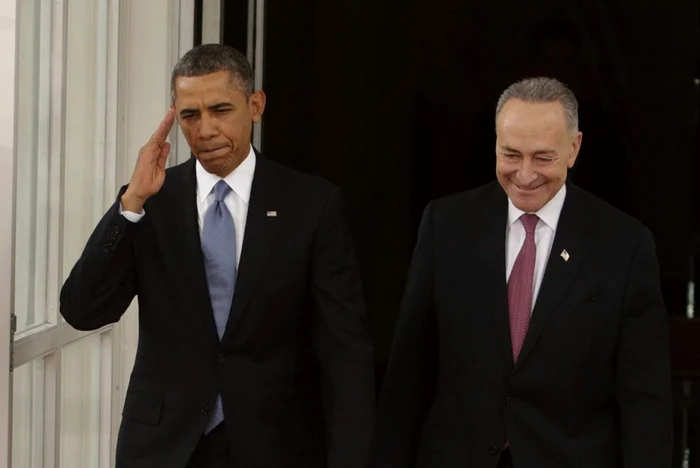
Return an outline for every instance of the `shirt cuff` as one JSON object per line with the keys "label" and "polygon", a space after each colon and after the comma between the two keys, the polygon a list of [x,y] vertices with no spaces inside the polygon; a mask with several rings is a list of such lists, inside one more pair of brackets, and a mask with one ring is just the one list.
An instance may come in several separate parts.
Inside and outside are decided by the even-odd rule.
{"label": "shirt cuff", "polygon": [[145,212],[143,208],[142,208],[140,213],[136,213],[128,211],[123,211],[123,207],[120,201],[119,208],[119,213],[123,216],[129,221],[133,223],[137,223],[141,221],[141,220],[145,214]]}

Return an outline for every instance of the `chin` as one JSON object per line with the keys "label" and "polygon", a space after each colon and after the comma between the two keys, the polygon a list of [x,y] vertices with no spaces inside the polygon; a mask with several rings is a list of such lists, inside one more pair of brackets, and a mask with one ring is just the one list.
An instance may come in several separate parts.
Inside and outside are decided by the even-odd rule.
{"label": "chin", "polygon": [[516,208],[527,213],[533,213],[539,210],[543,207],[545,203],[540,200],[529,197],[515,196],[517,197],[510,197],[511,200]]}

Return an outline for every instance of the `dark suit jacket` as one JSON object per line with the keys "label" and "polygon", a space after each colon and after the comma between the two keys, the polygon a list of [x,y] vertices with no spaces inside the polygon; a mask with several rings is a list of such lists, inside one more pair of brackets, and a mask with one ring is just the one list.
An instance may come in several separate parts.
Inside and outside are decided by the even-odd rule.
{"label": "dark suit jacket", "polygon": [[195,159],[169,169],[162,190],[145,203],[146,216],[136,225],[119,215],[119,198],[100,222],[61,291],[61,311],[67,322],[79,330],[93,330],[119,320],[135,295],[139,298],[139,345],[124,408],[117,449],[117,468],[184,468],[203,431],[218,393],[222,394],[229,445],[235,466],[269,468],[364,467],[371,434],[375,402],[372,346],[365,329],[365,307],[350,234],[343,219],[339,189],[324,181],[289,169],[258,156],[234,298],[225,334],[220,344],[217,336],[206,283],[197,217]]}
{"label": "dark suit jacket", "polygon": [[[481,188],[438,200],[427,207],[422,221],[378,411],[376,434],[371,453],[370,467],[495,468],[507,436],[516,468],[669,468],[672,448],[671,383],[667,331],[667,315],[660,291],[657,262],[652,234],[635,220],[570,184],[525,344],[514,367],[510,345],[505,264],[507,197],[499,185],[493,182]],[[567,262],[560,255],[565,248],[571,256]]]}

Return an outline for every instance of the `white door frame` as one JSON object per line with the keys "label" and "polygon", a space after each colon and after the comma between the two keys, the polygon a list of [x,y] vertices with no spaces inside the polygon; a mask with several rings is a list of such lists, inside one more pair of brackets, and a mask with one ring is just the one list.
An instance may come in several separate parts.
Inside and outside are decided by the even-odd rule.
{"label": "white door frame", "polygon": [[[98,76],[107,77],[99,84],[98,95],[107,96],[107,101],[93,103],[104,120],[96,123],[97,141],[95,167],[100,173],[93,204],[94,213],[103,212],[102,205],[115,196],[115,187],[127,181],[135,162],[138,149],[155,127],[162,113],[169,103],[169,73],[178,58],[192,47],[194,26],[194,0],[100,0],[97,7],[102,18],[109,16],[109,33],[99,31],[98,49],[107,52],[99,54],[96,65]],[[0,466],[11,466],[12,428],[11,416],[12,402],[12,363],[19,365],[89,335],[102,333],[111,326],[91,333],[79,332],[64,324],[58,325],[12,343],[11,316],[14,305],[14,277],[15,189],[17,168],[15,143],[17,132],[16,100],[17,32],[19,2],[15,0],[0,0],[0,60],[4,69],[0,82],[0,103],[5,111],[0,117],[0,370]],[[122,322],[115,326],[110,344],[114,350],[111,386],[113,392],[111,416],[109,406],[103,416],[117,428],[137,340],[137,317],[133,309]],[[179,132],[174,131],[172,138],[176,163],[189,158],[189,148]],[[111,440],[101,440],[102,453],[111,452],[111,467],[116,441],[116,430],[112,430]],[[142,40],[155,34],[163,39],[153,41]],[[160,17],[159,21],[142,21],[146,17]],[[162,95],[152,93],[154,89],[162,89]],[[57,457],[49,466],[59,466]]]}
{"label": "white door frame", "polygon": [[0,466],[10,466],[10,441],[11,375],[9,371],[11,360],[11,306],[13,298],[12,265],[14,186],[14,143],[15,75],[16,55],[15,51],[16,33],[16,15],[17,7],[16,0],[0,0],[0,62],[4,70],[0,85],[0,106],[5,110],[0,117],[0,370],[0,434]]}

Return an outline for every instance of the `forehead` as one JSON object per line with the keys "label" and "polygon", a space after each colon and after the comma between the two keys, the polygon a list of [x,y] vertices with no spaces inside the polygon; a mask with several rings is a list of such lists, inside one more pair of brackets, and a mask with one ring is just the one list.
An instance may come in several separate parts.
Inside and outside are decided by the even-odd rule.
{"label": "forehead", "polygon": [[200,76],[181,76],[176,78],[175,85],[175,99],[176,105],[199,106],[203,105],[205,106],[224,100],[228,101],[245,99],[245,95],[241,92],[236,84],[234,77],[227,71],[220,71]]}
{"label": "forehead", "polygon": [[545,140],[558,139],[567,134],[567,120],[564,108],[559,102],[543,103],[531,103],[512,98],[503,106],[496,123],[497,134],[499,138],[526,139],[541,139]]}

